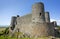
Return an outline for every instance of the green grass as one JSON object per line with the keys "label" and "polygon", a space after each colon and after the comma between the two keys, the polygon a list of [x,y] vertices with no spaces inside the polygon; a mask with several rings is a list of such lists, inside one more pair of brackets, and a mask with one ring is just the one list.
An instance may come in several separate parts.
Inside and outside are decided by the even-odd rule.
{"label": "green grass", "polygon": [[[49,39],[47,37],[41,38],[31,38],[25,37],[27,38],[17,38],[20,39]],[[10,37],[0,37],[0,39],[18,39],[14,37],[12,37],[14,38]]]}
{"label": "green grass", "polygon": [[[0,35],[0,39],[51,39],[53,37],[43,37],[33,38],[35,37],[29,38],[27,37],[21,38],[9,37],[5,36],[7,37],[1,36]],[[60,39],[60,38],[54,38],[56,39]]]}
{"label": "green grass", "polygon": [[5,30],[7,28],[1,27],[0,28],[0,32]]}

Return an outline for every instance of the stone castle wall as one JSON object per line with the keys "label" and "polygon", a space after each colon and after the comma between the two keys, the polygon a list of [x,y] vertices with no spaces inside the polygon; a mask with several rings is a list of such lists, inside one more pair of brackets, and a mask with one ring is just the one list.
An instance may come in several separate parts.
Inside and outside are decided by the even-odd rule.
{"label": "stone castle wall", "polygon": [[50,23],[50,20],[49,13],[45,13],[44,8],[44,4],[40,2],[35,4],[32,6],[32,14],[29,14],[21,17],[17,16],[16,20],[17,21],[13,23],[17,23],[15,25],[15,30],[14,28],[13,32],[17,32],[16,31],[18,28],[20,33],[21,32],[30,36],[38,37],[43,36],[51,36],[49,35],[53,36],[54,34],[54,27],[53,23]]}

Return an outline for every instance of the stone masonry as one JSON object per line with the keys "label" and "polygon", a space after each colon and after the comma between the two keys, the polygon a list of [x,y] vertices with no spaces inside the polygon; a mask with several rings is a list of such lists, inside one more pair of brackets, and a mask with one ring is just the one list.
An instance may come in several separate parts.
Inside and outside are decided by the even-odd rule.
{"label": "stone masonry", "polygon": [[54,27],[55,27],[54,23],[51,23],[50,20],[49,12],[45,12],[44,5],[42,2],[40,2],[33,4],[32,9],[32,10],[31,14],[28,14],[24,16],[20,17],[19,15],[15,16],[12,17],[11,21],[11,25],[9,29],[10,30],[10,34],[11,32],[12,34],[18,30],[19,32],[23,32],[22,33],[32,37],[36,37],[47,36],[54,36]]}

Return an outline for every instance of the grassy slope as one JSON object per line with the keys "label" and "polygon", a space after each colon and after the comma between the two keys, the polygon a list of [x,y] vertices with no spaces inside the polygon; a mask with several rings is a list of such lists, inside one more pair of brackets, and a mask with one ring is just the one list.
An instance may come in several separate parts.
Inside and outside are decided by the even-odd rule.
{"label": "grassy slope", "polygon": [[2,31],[6,29],[5,27],[0,27],[0,31]]}
{"label": "grassy slope", "polygon": [[[16,38],[6,37],[2,37],[1,35],[0,39],[53,39],[50,37],[46,37],[34,38],[26,38],[28,37],[24,38]],[[60,38],[54,38],[56,39],[60,39]]]}

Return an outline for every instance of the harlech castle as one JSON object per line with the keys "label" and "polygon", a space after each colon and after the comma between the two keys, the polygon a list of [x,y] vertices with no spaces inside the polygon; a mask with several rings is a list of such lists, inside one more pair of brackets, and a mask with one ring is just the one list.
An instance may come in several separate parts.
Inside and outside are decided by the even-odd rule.
{"label": "harlech castle", "polygon": [[16,32],[20,32],[24,35],[30,36],[31,37],[35,37],[48,36],[54,36],[55,34],[55,29],[54,31],[55,26],[57,26],[56,22],[54,21],[55,22],[50,22],[50,19],[49,12],[45,12],[44,8],[44,4],[41,2],[37,2],[39,3],[36,3],[32,5],[32,9],[31,13],[20,17],[19,15],[15,16],[12,16],[11,21],[10,27],[9,30],[10,34],[14,34]]}

